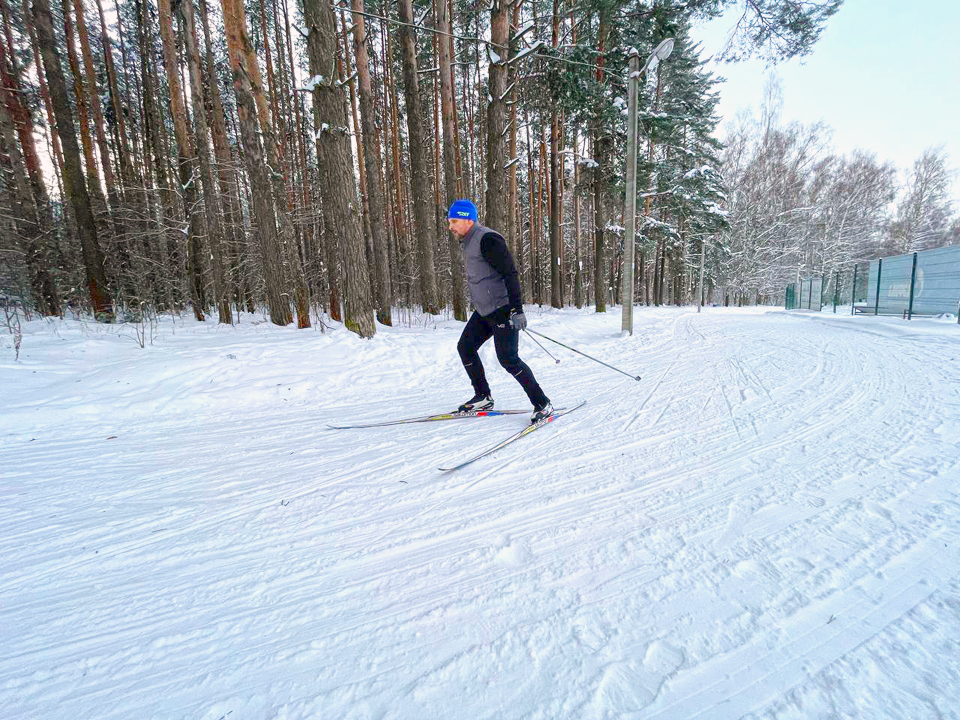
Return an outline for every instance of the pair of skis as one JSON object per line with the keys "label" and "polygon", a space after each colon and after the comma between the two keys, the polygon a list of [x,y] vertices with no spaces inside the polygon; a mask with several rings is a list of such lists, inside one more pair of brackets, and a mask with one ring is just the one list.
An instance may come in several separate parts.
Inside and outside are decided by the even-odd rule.
{"label": "pair of skis", "polygon": [[[383,427],[396,425],[422,423],[480,417],[491,417],[503,415],[511,415],[526,414],[527,411],[517,410],[485,410],[462,412],[458,411],[403,419],[351,425],[328,425],[334,429],[353,429]],[[586,401],[569,408],[559,408],[551,415],[527,426],[496,444],[456,464],[438,468],[445,472],[455,471],[492,454],[512,443],[561,417],[582,407]]]}

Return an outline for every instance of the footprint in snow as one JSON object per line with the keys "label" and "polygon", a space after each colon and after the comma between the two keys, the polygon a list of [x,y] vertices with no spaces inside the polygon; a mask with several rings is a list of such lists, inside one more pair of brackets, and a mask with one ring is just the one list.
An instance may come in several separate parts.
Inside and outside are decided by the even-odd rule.
{"label": "footprint in snow", "polygon": [[795,499],[810,508],[815,509],[821,508],[826,504],[826,500],[824,498],[814,494],[800,492],[795,494]]}
{"label": "footprint in snow", "polygon": [[659,694],[666,680],[682,666],[684,659],[684,653],[668,643],[657,640],[649,646],[641,663],[626,661],[613,663],[605,668],[595,695],[595,708],[599,717],[615,716],[638,711],[653,703]]}
{"label": "footprint in snow", "polygon": [[527,542],[522,541],[507,541],[496,554],[494,558],[495,562],[503,565],[512,566],[521,566],[526,564],[533,560],[533,554]]}
{"label": "footprint in snow", "polygon": [[863,508],[871,515],[881,520],[885,521],[891,525],[896,526],[896,522],[891,511],[874,501],[867,500],[862,503]]}

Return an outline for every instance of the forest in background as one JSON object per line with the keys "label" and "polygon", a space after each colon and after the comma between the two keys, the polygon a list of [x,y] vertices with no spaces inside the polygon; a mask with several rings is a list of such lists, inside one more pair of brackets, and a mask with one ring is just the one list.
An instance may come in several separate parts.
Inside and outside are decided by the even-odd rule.
{"label": "forest in background", "polygon": [[773,61],[808,54],[841,0],[801,3],[785,0],[587,0],[324,2],[315,0],[67,0],[0,0],[0,290],[5,306],[46,316],[88,312],[103,322],[134,320],[169,311],[230,324],[237,310],[264,311],[278,325],[339,321],[366,338],[398,312],[468,315],[459,243],[446,229],[446,210],[453,198],[473,198],[484,224],[502,233],[516,258],[526,302],[557,307],[591,305],[600,313],[620,297],[623,274],[627,57],[634,47],[645,57],[666,37],[677,41],[671,57],[650,68],[640,83],[635,298],[648,305],[695,303],[702,259],[705,301],[737,304],[779,301],[784,285],[800,274],[829,276],[857,261],[960,242],[960,222],[951,203],[949,159],[942,148],[931,148],[909,169],[897,168],[864,151],[839,156],[830,148],[829,127],[781,123],[778,85],[771,79],[760,110],[739,116],[718,134],[715,109],[722,82],[708,71],[690,28],[737,5],[744,11],[725,54],[731,62],[756,52]]}

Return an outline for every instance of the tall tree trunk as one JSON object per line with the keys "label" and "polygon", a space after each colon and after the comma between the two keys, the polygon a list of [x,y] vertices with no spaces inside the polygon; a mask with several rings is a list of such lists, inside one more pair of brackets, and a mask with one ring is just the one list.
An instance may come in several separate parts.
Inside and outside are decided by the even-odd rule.
{"label": "tall tree trunk", "polygon": [[[452,106],[456,177],[456,197],[464,198],[468,196],[466,181],[464,176],[461,150],[459,110],[457,104],[454,100]],[[447,18],[447,24],[450,34],[447,39],[450,63],[450,83],[452,98],[456,99],[456,82],[455,67],[452,59],[456,57],[453,33],[453,0],[438,0],[446,4]]]}
{"label": "tall tree trunk", "polygon": [[[186,0],[180,4],[186,53],[189,68],[195,140],[200,164],[200,175],[210,252],[219,322],[223,324],[232,324],[230,296],[225,277],[220,197],[211,162],[208,138],[209,134],[203,95],[203,88],[194,9],[192,0]],[[165,4],[170,0],[159,0]]]}
{"label": "tall tree trunk", "polygon": [[[261,25],[261,40],[263,47],[267,77],[267,86],[265,92],[269,97],[270,117],[269,126],[279,130],[281,126],[281,119],[278,112],[276,86],[272,56],[269,39],[269,34],[267,22],[267,3],[262,1],[259,4],[259,13]],[[282,131],[278,142],[282,144]],[[261,123],[264,123],[265,118],[261,118]]]}
{"label": "tall tree trunk", "polygon": [[5,86],[0,91],[0,142],[5,147],[6,155],[0,152],[0,167],[9,161],[8,173],[14,182],[8,189],[12,214],[23,249],[27,272],[36,309],[42,316],[55,316],[60,314],[59,300],[43,246],[43,236],[36,206],[27,181],[27,172],[23,155],[18,144],[11,107],[15,105],[11,98],[10,88]]}
{"label": "tall tree trunk", "polygon": [[94,205],[94,216],[98,223],[98,231],[101,242],[104,238],[109,218],[109,209],[102,188],[94,144],[89,131],[89,116],[88,93],[86,89],[86,82],[81,71],[74,33],[74,26],[70,0],[62,0],[62,8],[68,65],[74,80],[73,87],[74,100],[77,111],[77,122],[85,164],[86,180],[89,194]]}
{"label": "tall tree trunk", "polygon": [[[605,312],[607,289],[605,279],[604,233],[607,222],[605,211],[607,203],[609,166],[612,144],[609,130],[600,118],[591,118],[591,130],[593,141],[594,166],[592,170],[594,209],[594,239],[595,251],[594,274],[594,295],[596,312]],[[598,35],[598,54],[596,76],[598,82],[603,83],[605,78],[604,63],[604,56],[608,25],[605,15],[601,13]]]}
{"label": "tall tree trunk", "polygon": [[178,152],[178,170],[188,226],[187,245],[187,271],[195,320],[204,321],[203,268],[200,240],[203,232],[200,220],[200,206],[194,173],[193,141],[188,128],[179,72],[180,66],[173,30],[170,0],[158,0],[159,22],[164,58],[164,64],[170,93],[170,103]]}
{"label": "tall tree trunk", "polygon": [[[133,236],[146,234],[148,226],[142,222],[137,222],[133,212],[137,202],[142,202],[142,207],[146,207],[147,203],[140,190],[135,189],[140,184],[135,178],[135,173],[132,166],[122,100],[120,96],[116,70],[101,0],[96,0],[98,15],[100,23],[100,39],[103,51],[110,105],[113,115],[114,150],[119,166],[119,186],[112,190],[119,206],[114,209],[115,221],[119,231],[114,243],[114,250],[117,255],[117,270],[125,296],[137,298],[141,293],[134,271],[134,263],[129,250]],[[108,183],[108,197],[112,187]]]}
{"label": "tall tree trunk", "polygon": [[580,164],[580,138],[579,127],[574,132],[574,182],[575,246],[574,295],[574,303],[577,308],[582,308],[584,303],[583,263],[581,221]]}
{"label": "tall tree trunk", "polygon": [[[21,100],[20,70],[14,54],[8,14],[4,0],[0,0],[6,41],[0,40],[0,104],[8,114],[4,122],[10,127],[7,142],[13,166],[14,185],[11,189],[16,215],[18,206],[27,222],[24,235],[25,241],[24,253],[36,306],[41,315],[52,316],[61,314],[60,300],[51,270],[48,249],[53,233],[52,211],[34,138],[34,125],[31,111]],[[22,154],[15,141],[18,136],[22,150]]]}
{"label": "tall tree trunk", "polygon": [[367,266],[369,270],[372,298],[375,307],[379,310],[377,291],[378,282],[377,278],[378,266],[375,262],[370,212],[368,201],[367,178],[367,167],[365,161],[367,134],[362,130],[357,105],[357,92],[355,81],[358,73],[354,73],[350,50],[350,45],[346,13],[340,13],[341,22],[340,39],[342,47],[342,54],[338,53],[338,70],[341,84],[349,88],[349,113],[352,124],[350,128],[355,140],[357,167],[359,175],[359,185],[361,209],[361,236],[363,240]]}
{"label": "tall tree trunk", "polygon": [[528,223],[528,259],[527,263],[529,296],[534,303],[539,302],[536,293],[536,266],[535,262],[536,244],[536,237],[535,233],[537,224],[536,209],[536,190],[534,165],[535,161],[531,136],[531,130],[528,110],[524,107],[524,122],[526,131],[527,147],[528,195],[528,208],[529,212]]}
{"label": "tall tree trunk", "polygon": [[86,76],[86,87],[94,124],[95,138],[100,157],[102,171],[107,193],[107,197],[114,233],[114,245],[124,240],[125,226],[122,217],[122,204],[119,196],[106,137],[104,121],[97,82],[97,72],[90,46],[83,5],[81,0],[72,0],[76,16],[76,24]]}
{"label": "tall tree trunk", "polygon": [[487,50],[490,55],[487,115],[487,141],[485,223],[490,227],[506,235],[510,210],[507,181],[506,102],[508,69],[506,63],[508,55],[510,9],[509,0],[493,0],[491,8],[491,41],[493,46]]}
{"label": "tall tree trunk", "polygon": [[321,188],[325,220],[333,226],[326,229],[341,239],[344,252],[345,305],[344,320],[346,327],[362,337],[372,337],[375,332],[373,305],[361,227],[361,207],[357,196],[348,128],[346,92],[337,81],[335,62],[337,54],[337,25],[332,8],[320,0],[304,0],[304,19],[309,32],[307,42],[310,71],[313,76],[313,96],[315,123],[318,130],[318,172],[325,180]]}
{"label": "tall tree trunk", "polygon": [[[457,197],[456,149],[458,140],[455,126],[453,74],[450,50],[451,46],[448,36],[451,32],[451,25],[448,5],[446,0],[434,0],[434,10],[437,26],[440,32],[438,54],[440,73],[441,111],[443,130],[443,166],[445,206],[449,207]],[[460,240],[452,233],[448,233],[451,267],[454,317],[464,323],[467,319],[466,286]]]}
{"label": "tall tree trunk", "polygon": [[[295,91],[292,100],[294,107],[296,123],[296,132],[295,139],[300,167],[299,169],[301,186],[300,190],[301,194],[300,199],[301,207],[305,210],[311,206],[311,184],[307,164],[306,141],[300,93]],[[312,222],[304,222],[302,226],[302,254],[306,273],[314,258],[314,226]],[[296,66],[294,59],[287,1],[283,0],[283,5],[287,43],[288,57],[291,79],[296,88]]]}
{"label": "tall tree trunk", "polygon": [[50,129],[51,143],[53,148],[57,171],[62,175],[64,163],[61,145],[55,124],[53,107],[50,98],[45,76],[42,70],[42,61],[33,21],[29,6],[29,0],[23,0],[23,15],[33,51],[34,60],[37,70],[38,82],[47,120],[47,124]]}
{"label": "tall tree trunk", "polygon": [[[417,57],[415,36],[411,25],[414,21],[411,0],[398,0],[399,19],[403,24],[398,31],[401,40],[404,89],[411,164],[411,182],[419,197],[432,197],[434,193],[432,180],[427,166],[427,139],[422,126],[423,112],[417,73]],[[415,230],[418,239],[421,301],[424,311],[431,314],[439,313],[434,251],[437,238],[434,213],[428,203],[419,201],[412,204]]]}
{"label": "tall tree trunk", "polygon": [[[544,248],[540,241],[543,237],[545,209],[548,215],[550,211],[549,205],[551,196],[550,186],[552,182],[552,175],[549,165],[547,143],[545,133],[545,129],[541,124],[537,206],[538,223],[537,228],[537,257],[538,281],[537,300],[538,304],[543,304],[545,300],[545,274],[542,267]],[[552,272],[549,268],[547,272]]]}
{"label": "tall tree trunk", "polygon": [[245,16],[242,0],[221,0],[224,16],[230,64],[233,77],[240,131],[251,188],[251,205],[260,241],[265,278],[267,302],[272,323],[283,326],[292,322],[289,300],[284,288],[282,268],[282,254],[277,232],[277,218],[272,185],[260,138],[270,130],[258,127],[258,114],[251,75],[246,59],[251,44],[245,26]]}
{"label": "tall tree trunk", "polygon": [[83,255],[87,285],[93,310],[98,320],[112,323],[113,317],[103,258],[94,217],[81,163],[81,156],[74,129],[74,120],[67,93],[66,85],[57,51],[51,13],[48,0],[33,0],[32,15],[41,51],[41,56],[64,154],[64,188],[74,214]]}
{"label": "tall tree trunk", "polygon": [[[555,101],[551,106],[550,169],[550,252],[551,274],[551,306],[555,308],[563,308],[563,268],[561,260],[562,250],[561,206],[562,198],[561,166],[559,156],[560,135],[561,131],[559,113]],[[555,52],[559,42],[559,0],[553,0],[552,34],[552,46]]]}
{"label": "tall tree trunk", "polygon": [[100,37],[104,57],[110,101],[119,142],[115,143],[115,151],[120,169],[121,195],[132,191],[134,183],[134,173],[130,161],[131,154],[128,142],[126,124],[124,116],[123,101],[120,95],[116,67],[114,63],[110,40],[107,30],[107,26],[101,0],[96,0],[101,32]]}
{"label": "tall tree trunk", "polygon": [[[151,166],[155,175],[160,197],[159,237],[166,252],[167,280],[162,289],[158,277],[151,278],[155,291],[155,302],[158,307],[168,306],[172,309],[179,309],[181,302],[180,293],[184,263],[178,247],[179,221],[166,162],[167,155],[164,128],[157,102],[158,92],[152,46],[152,27],[148,3],[144,0],[138,0],[137,28],[141,67],[140,74],[143,84],[143,115],[147,137],[144,154],[148,175]],[[148,247],[145,254],[152,254]],[[156,253],[159,261],[161,252]]]}
{"label": "tall tree trunk", "polygon": [[232,294],[239,310],[243,310],[242,285],[239,258],[246,250],[246,241],[236,179],[237,174],[229,144],[224,118],[224,110],[214,61],[207,9],[205,0],[199,0],[205,47],[205,81],[202,86],[207,90],[207,103],[209,107],[209,123],[217,168],[217,176],[220,192],[225,202],[224,262],[231,265]]}
{"label": "tall tree trunk", "polygon": [[[517,90],[517,64],[509,61],[507,79],[510,98],[509,137],[509,159],[507,165],[508,202],[509,210],[507,232],[506,236],[508,247],[516,260],[522,261],[522,253],[518,252],[517,163],[517,103],[518,99]],[[511,61],[518,53],[518,41],[515,34],[519,21],[522,0],[517,0],[513,5],[510,27],[509,56]]]}
{"label": "tall tree trunk", "polygon": [[392,294],[384,197],[377,160],[373,148],[377,143],[376,116],[370,71],[370,60],[367,48],[368,37],[364,17],[364,0],[352,0],[353,18],[353,33],[360,101],[360,113],[364,137],[367,147],[363,157],[366,168],[366,184],[367,200],[371,221],[370,225],[373,248],[373,265],[375,284],[375,302],[377,309],[377,319],[384,325],[392,325]]}
{"label": "tall tree trunk", "polygon": [[[127,104],[134,104],[138,107],[142,107],[142,96],[139,77],[136,72],[130,72],[130,63],[126,47],[122,19],[119,13],[119,0],[114,0],[114,12],[122,64],[122,72],[125,86],[128,90]],[[141,150],[141,139],[139,133],[131,132],[132,144],[131,164],[134,170],[134,177],[142,181],[147,181],[144,159],[145,149]],[[133,92],[133,99],[128,95]],[[129,79],[132,74],[133,82]],[[106,26],[101,19],[102,26]]]}
{"label": "tall tree trunk", "polygon": [[397,295],[402,291],[405,298],[409,303],[410,290],[407,278],[413,276],[409,264],[409,254],[408,250],[409,230],[403,197],[403,184],[400,167],[399,117],[396,84],[391,61],[391,38],[388,30],[383,49],[384,54],[383,61],[387,92],[386,106],[387,124],[390,129],[391,139],[391,182],[393,191],[391,201],[393,206],[394,234],[396,242],[394,267],[397,279]]}
{"label": "tall tree trunk", "polygon": [[[653,171],[656,145],[654,136],[652,131],[648,137],[648,153],[647,162],[650,169],[647,179],[647,188],[648,194],[644,201],[643,225],[645,233],[647,226],[646,219],[651,216],[653,204],[653,197],[651,193],[655,190],[656,179]],[[660,262],[663,252],[663,239],[659,238],[656,243],[656,248],[654,256],[653,295],[653,304],[659,306],[662,293],[661,288],[662,279],[661,274],[662,263]],[[658,86],[653,111],[657,111],[660,90],[659,85],[659,74],[658,77]]]}
{"label": "tall tree trunk", "polygon": [[[443,230],[447,227],[447,210],[449,206],[445,201],[445,194],[441,188],[441,127],[442,123],[440,115],[440,72],[438,67],[430,72],[432,76],[432,94],[433,124],[434,136],[433,140],[434,156],[433,168],[434,190],[434,209],[437,232],[437,244],[435,248],[438,267],[449,266],[449,252],[450,248],[449,239],[450,233]],[[448,303],[446,292],[448,286],[452,288],[452,272],[450,284],[438,280],[438,301],[441,306],[446,307]],[[432,41],[434,56],[439,57],[439,40],[436,34],[432,34]],[[444,236],[448,239],[448,243],[443,243]]]}
{"label": "tall tree trunk", "polygon": [[[267,174],[272,192],[282,265],[281,280],[284,284],[282,291],[286,292],[286,282],[294,284],[298,328],[307,328],[311,326],[309,315],[309,291],[306,285],[290,215],[286,210],[286,192],[282,148],[278,142],[274,124],[270,121],[264,87],[257,58],[243,24],[244,37],[237,50],[245,66],[258,116],[263,146],[269,170]],[[229,0],[243,18],[245,11],[245,0]]]}

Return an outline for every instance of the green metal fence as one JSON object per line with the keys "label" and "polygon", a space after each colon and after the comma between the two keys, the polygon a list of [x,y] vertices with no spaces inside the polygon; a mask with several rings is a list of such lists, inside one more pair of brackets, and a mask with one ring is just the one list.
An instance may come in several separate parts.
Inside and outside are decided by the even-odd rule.
{"label": "green metal fence", "polygon": [[854,312],[867,313],[877,315],[900,315],[907,319],[913,316],[933,316],[943,314],[957,314],[960,323],[960,245],[878,259],[870,263],[867,285],[867,295],[864,301],[858,302],[854,299]]}
{"label": "green metal fence", "polygon": [[798,283],[792,283],[787,286],[785,305],[786,309],[804,309],[821,311],[823,302],[822,294],[823,284],[822,278],[804,278]]}
{"label": "green metal fence", "polygon": [[947,247],[879,259],[854,265],[851,269],[836,271],[821,278],[804,278],[801,282],[787,285],[785,297],[785,308],[819,310],[825,305],[832,305],[834,313],[839,305],[851,304],[853,314],[896,315],[908,319],[914,316],[934,316],[944,314],[955,314],[960,324],[960,244]]}

